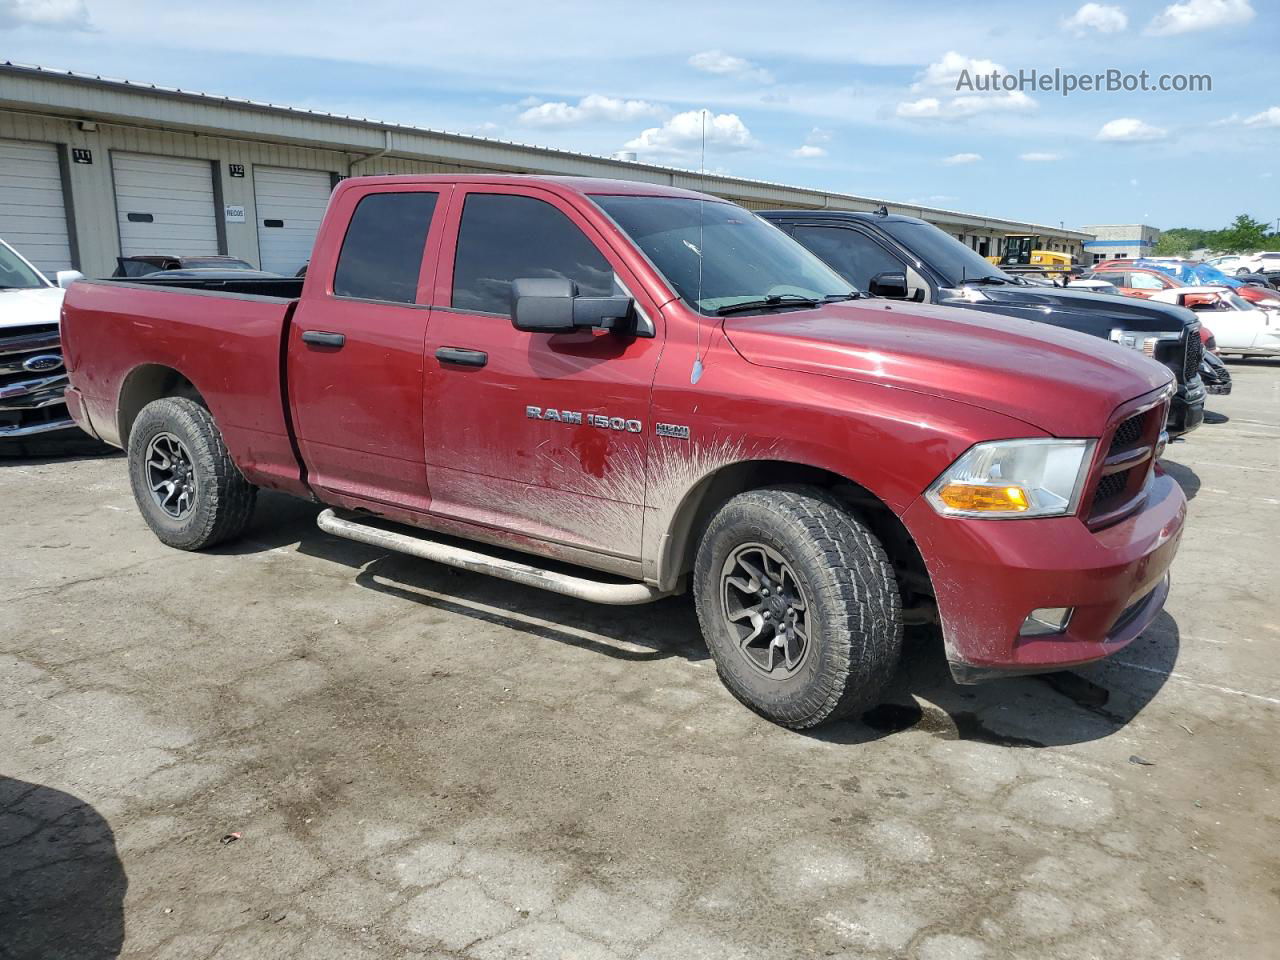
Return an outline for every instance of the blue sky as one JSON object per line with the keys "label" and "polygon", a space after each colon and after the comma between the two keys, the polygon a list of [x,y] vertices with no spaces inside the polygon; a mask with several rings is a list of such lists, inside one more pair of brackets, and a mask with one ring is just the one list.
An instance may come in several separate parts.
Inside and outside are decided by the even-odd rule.
{"label": "blue sky", "polygon": [[[1256,0],[1077,3],[865,3],[822,0],[715,5],[649,0],[645,3],[499,2],[444,3],[205,0],[0,0],[0,59],[606,155],[626,149],[655,162],[697,169],[702,112],[708,111],[707,168],[737,175],[1042,222],[1222,226],[1240,211],[1273,222],[1280,216],[1280,177],[1274,176],[1280,133],[1280,10]],[[1213,92],[959,94],[955,79],[965,67],[972,73],[1001,70],[1210,74]]]}

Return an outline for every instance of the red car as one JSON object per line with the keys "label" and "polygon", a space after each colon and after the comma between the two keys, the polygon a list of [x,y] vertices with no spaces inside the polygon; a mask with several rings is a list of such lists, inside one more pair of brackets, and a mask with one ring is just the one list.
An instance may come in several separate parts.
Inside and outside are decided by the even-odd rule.
{"label": "red car", "polygon": [[[1162,609],[1186,511],[1183,493],[1157,462],[1174,381],[1170,369],[1131,350],[1103,349],[1083,334],[955,308],[863,297],[799,244],[737,205],[669,186],[576,178],[495,176],[395,176],[346,179],[333,194],[304,280],[226,281],[85,281],[70,289],[64,321],[71,409],[84,428],[128,451],[129,473],[141,515],[165,544],[193,551],[240,535],[262,487],[322,502],[320,526],[331,533],[598,602],[632,604],[689,590],[722,679],[737,697],[772,721],[804,728],[875,704],[899,657],[903,622],[938,622],[957,678],[1058,669],[1108,656],[1138,636]],[[443,533],[531,554],[525,562],[430,538]],[[598,573],[547,567],[562,560]]]}

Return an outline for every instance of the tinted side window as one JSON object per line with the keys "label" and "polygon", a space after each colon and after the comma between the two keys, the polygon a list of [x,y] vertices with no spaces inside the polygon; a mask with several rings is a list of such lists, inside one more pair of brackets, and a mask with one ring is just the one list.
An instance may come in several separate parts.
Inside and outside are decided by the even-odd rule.
{"label": "tinted side window", "polygon": [[513,279],[555,277],[576,281],[582,296],[611,296],[615,290],[613,271],[606,259],[577,226],[551,204],[531,197],[497,194],[471,194],[466,198],[459,230],[453,282],[453,308],[510,315],[510,286]]}
{"label": "tinted side window", "polygon": [[857,231],[845,228],[798,226],[794,232],[794,237],[857,288],[863,290],[868,289],[870,279],[881,272],[892,271],[901,272],[906,268],[903,262],[867,236]]}
{"label": "tinted side window", "polygon": [[406,303],[414,303],[425,243],[438,195],[426,192],[370,194],[361,199],[351,219],[339,257],[334,279],[334,291],[338,296]]}

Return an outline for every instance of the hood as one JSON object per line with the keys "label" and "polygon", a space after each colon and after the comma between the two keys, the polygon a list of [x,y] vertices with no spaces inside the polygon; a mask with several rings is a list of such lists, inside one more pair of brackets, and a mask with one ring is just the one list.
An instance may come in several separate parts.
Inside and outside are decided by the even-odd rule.
{"label": "hood", "polygon": [[749,363],[861,381],[963,402],[1016,418],[1055,436],[1097,436],[1119,404],[1173,383],[1169,369],[1137,352],[1082,334],[1012,317],[931,305],[876,300],[832,304],[820,308],[756,316],[729,316],[723,325],[727,339]]}
{"label": "hood", "polygon": [[[1012,285],[991,285],[979,288],[993,308],[1009,306],[1033,310],[1049,310],[1058,315],[1097,316],[1104,326],[1155,332],[1181,330],[1195,320],[1194,316],[1173,305],[1152,304],[1148,299],[1108,296],[1079,289]],[[984,309],[979,302],[976,309]]]}
{"label": "hood", "polygon": [[59,322],[61,306],[65,291],[57,287],[43,287],[39,288],[0,290],[0,329],[35,324],[55,324]]}

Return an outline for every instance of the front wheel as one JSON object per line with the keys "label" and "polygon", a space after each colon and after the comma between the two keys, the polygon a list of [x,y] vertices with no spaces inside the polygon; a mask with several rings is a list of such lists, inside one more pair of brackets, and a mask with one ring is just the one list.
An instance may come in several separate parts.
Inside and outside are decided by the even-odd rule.
{"label": "front wheel", "polygon": [[234,463],[208,410],[189,398],[170,397],[154,401],[143,407],[133,424],[129,438],[128,452],[130,479],[136,503],[148,525],[163,543],[182,550],[197,550],[238,537],[250,522],[256,498],[256,488],[246,480]]}
{"label": "front wheel", "polygon": [[812,727],[874,706],[897,666],[902,640],[900,597],[894,572],[880,541],[844,505],[819,487],[773,487],[744,493],[728,501],[712,519],[701,539],[695,564],[695,598],[701,627],[723,683],[744,704],[773,722],[796,729]]}

